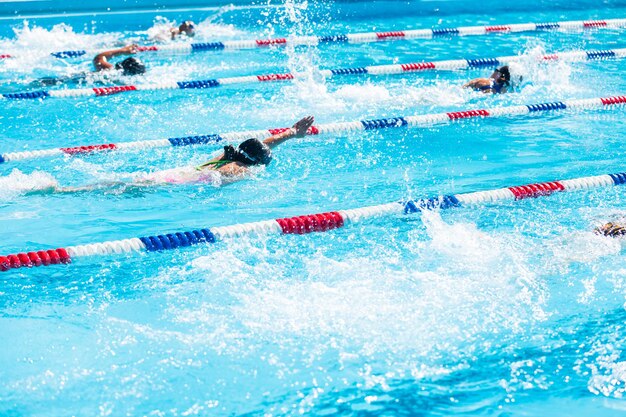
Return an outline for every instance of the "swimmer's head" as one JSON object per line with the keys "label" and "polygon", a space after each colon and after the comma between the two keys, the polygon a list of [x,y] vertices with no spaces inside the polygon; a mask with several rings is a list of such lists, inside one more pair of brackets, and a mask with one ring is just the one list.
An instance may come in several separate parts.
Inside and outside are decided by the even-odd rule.
{"label": "swimmer's head", "polygon": [[620,225],[609,222],[593,230],[595,233],[601,235],[611,237],[617,237],[626,235],[626,228]]}
{"label": "swimmer's head", "polygon": [[189,37],[193,37],[195,34],[195,24],[191,21],[184,21],[184,22],[180,24],[178,28],[180,33],[184,33]]}
{"label": "swimmer's head", "polygon": [[134,57],[129,57],[122,61],[115,64],[115,69],[122,70],[124,75],[137,75],[144,74],[146,70],[145,65],[138,59]]}
{"label": "swimmer's head", "polygon": [[509,84],[510,82],[511,77],[510,73],[509,66],[503,66],[495,69],[490,78],[492,78],[498,81]]}
{"label": "swimmer's head", "polygon": [[224,159],[231,161],[234,161],[242,163],[246,165],[268,165],[272,159],[272,154],[270,149],[266,144],[255,138],[251,138],[243,142],[236,148],[230,145],[224,147]]}

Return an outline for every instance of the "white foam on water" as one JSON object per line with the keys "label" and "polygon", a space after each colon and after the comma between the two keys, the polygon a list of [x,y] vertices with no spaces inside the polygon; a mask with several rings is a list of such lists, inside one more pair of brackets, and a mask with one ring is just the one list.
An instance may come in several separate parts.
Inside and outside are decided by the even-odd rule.
{"label": "white foam on water", "polygon": [[90,47],[104,45],[113,43],[117,41],[120,35],[117,33],[102,33],[94,34],[78,33],[70,26],[64,23],[56,24],[50,30],[34,25],[31,26],[28,21],[24,21],[21,27],[14,27],[15,39],[4,39],[0,40],[0,47],[15,50],[38,51],[44,53],[69,49],[84,49]]}
{"label": "white foam on water", "polygon": [[177,28],[183,21],[175,21],[162,16],[157,16],[154,21],[153,26],[144,31],[136,32],[139,35],[143,35],[151,42],[165,43],[174,42],[190,43],[203,41],[224,40],[245,36],[247,32],[241,30],[230,24],[213,23],[213,21],[222,13],[218,13],[200,22],[195,22],[195,36],[189,37],[184,33],[175,37],[172,41],[170,29]]}
{"label": "white foam on water", "polygon": [[386,86],[374,79],[358,83],[335,86],[321,78],[312,77],[305,79],[297,80],[291,85],[286,85],[273,97],[262,104],[260,111],[267,114],[268,119],[277,113],[284,113],[284,109],[288,108],[295,116],[308,113],[314,114],[321,120],[337,120],[337,114],[345,113],[343,120],[350,121],[387,115],[390,116],[422,114],[439,110],[425,110],[424,107],[449,106],[462,106],[472,99],[472,92],[461,89],[459,85],[443,83],[436,86],[413,87],[413,86],[399,88]]}
{"label": "white foam on water", "polygon": [[[371,356],[394,363],[400,372],[414,373],[422,359],[429,366],[427,357],[467,355],[467,346],[482,339],[484,333],[523,333],[525,326],[546,320],[544,287],[538,278],[528,254],[520,253],[525,243],[513,242],[511,236],[503,237],[480,231],[471,223],[446,224],[437,214],[425,214],[424,219],[429,240],[419,237],[420,231],[410,232],[411,239],[405,244],[415,255],[414,259],[372,242],[365,255],[358,247],[350,254],[334,257],[332,251],[314,250],[304,258],[294,259],[288,245],[269,249],[264,245],[252,244],[245,238],[228,243],[228,247],[191,261],[188,272],[159,278],[168,290],[170,319],[202,332],[217,326],[226,326],[254,341],[254,346],[281,345],[285,351],[275,352],[278,362],[283,363],[292,354],[321,358],[332,350],[363,357]],[[212,300],[221,299],[222,308],[216,309]],[[188,295],[194,293],[193,302]]]}
{"label": "white foam on water", "polygon": [[[522,99],[527,100],[529,103],[537,101],[536,97],[569,97],[574,96],[587,90],[585,88],[576,83],[574,72],[575,65],[584,65],[584,63],[571,63],[564,60],[560,60],[545,62],[542,57],[548,54],[543,45],[534,43],[528,45],[526,49],[521,55],[519,61],[514,63],[510,64],[511,77],[514,89],[520,93]],[[522,77],[521,82],[517,81]]]}
{"label": "white foam on water", "polygon": [[8,175],[0,177],[0,196],[5,199],[17,196],[17,195],[32,192],[51,190],[58,186],[57,180],[50,173],[39,171],[35,171],[30,174],[26,174],[16,168]]}
{"label": "white foam on water", "polygon": [[[177,26],[177,22],[166,18],[162,16],[156,16],[153,26],[146,30],[145,34],[148,38],[149,41],[158,42],[168,42],[172,40],[171,35],[171,29]],[[184,34],[177,39],[185,39],[186,41],[186,36]]]}
{"label": "white foam on water", "polygon": [[397,96],[397,101],[407,106],[416,104],[434,106],[460,106],[467,103],[471,97],[469,90],[461,89],[461,84],[449,83],[443,80],[439,80],[436,85],[432,85],[420,87],[408,87],[402,93]]}
{"label": "white foam on water", "polygon": [[110,33],[93,34],[77,33],[71,26],[62,23],[55,25],[50,30],[31,24],[25,20],[20,27],[14,27],[15,39],[0,39],[0,52],[12,54],[15,58],[3,60],[3,64],[0,68],[0,72],[10,74],[17,72],[25,74],[31,74],[35,72],[42,72],[53,73],[57,75],[70,75],[89,68],[91,56],[78,62],[55,58],[49,53],[67,50],[91,50],[98,49],[115,44],[119,39],[120,34]]}
{"label": "white foam on water", "polygon": [[[67,192],[75,191],[96,192],[102,192],[114,194],[122,194],[126,191],[126,186],[132,186],[134,182],[144,180],[149,173],[143,170],[136,170],[129,172],[123,170],[125,164],[123,160],[114,158],[103,163],[90,162],[89,160],[78,158],[71,158],[63,163],[62,175],[59,179],[60,187]],[[145,191],[155,190],[156,186],[153,188],[146,188]]]}
{"label": "white foam on water", "polygon": [[374,85],[370,83],[365,83],[364,85],[352,84],[339,87],[333,94],[337,98],[347,101],[350,101],[362,103],[374,103],[391,99],[391,95],[388,89],[383,86],[378,85]]}
{"label": "white foam on water", "polygon": [[247,31],[239,29],[235,26],[231,24],[216,23],[212,22],[222,13],[219,13],[200,22],[196,26],[196,34],[192,41],[203,40],[221,39],[242,38],[250,37],[251,35]]}
{"label": "white foam on water", "polygon": [[[343,110],[345,106],[344,101],[336,97],[329,89],[325,78],[320,73],[321,65],[319,61],[319,53],[316,47],[295,47],[290,43],[283,49],[287,57],[287,67],[290,73],[298,75],[290,85],[286,85],[264,106],[271,113],[275,113],[277,107],[281,107],[281,112],[286,107],[299,114],[322,114],[329,112]],[[276,24],[268,26],[267,36],[274,36],[274,31],[277,25],[283,30],[286,26],[289,30],[286,38],[305,35],[312,26],[307,14],[310,4],[306,1],[299,1],[289,0],[279,11]],[[280,100],[276,100],[280,96]]]}
{"label": "white foam on water", "polygon": [[[588,388],[591,393],[617,399],[623,399],[626,395],[626,361],[623,360],[623,354],[620,340],[610,340],[606,341],[596,341],[591,348],[584,353],[584,357],[577,361],[577,372],[590,374],[588,382]],[[614,339],[614,336],[610,336],[609,339]],[[620,334],[617,330],[616,334]]]}
{"label": "white foam on water", "polygon": [[590,263],[596,261],[605,256],[619,254],[622,249],[622,243],[623,239],[619,239],[602,236],[596,234],[591,231],[585,231],[581,232],[572,232],[559,237],[548,244],[553,251],[555,260],[566,263],[579,262]]}

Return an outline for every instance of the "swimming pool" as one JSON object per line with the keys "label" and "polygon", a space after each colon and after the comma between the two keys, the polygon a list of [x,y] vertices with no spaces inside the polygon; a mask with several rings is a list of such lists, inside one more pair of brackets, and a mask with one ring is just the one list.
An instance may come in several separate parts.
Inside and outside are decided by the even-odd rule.
{"label": "swimming pool", "polygon": [[[303,414],[616,416],[624,414],[624,310],[626,261],[618,241],[598,237],[590,231],[600,223],[625,216],[623,188],[614,187],[372,220],[324,233],[277,236],[250,236],[171,251],[81,258],[69,265],[17,269],[1,274],[0,415],[282,415]],[[427,127],[324,134],[291,141],[276,149],[274,162],[248,180],[224,187],[181,185],[127,194],[99,192],[74,195],[25,195],[24,190],[53,179],[67,186],[126,179],[132,174],[204,162],[221,144],[37,159],[0,165],[0,234],[3,254],[219,226],[380,204],[403,199],[470,192],[530,183],[626,171],[623,161],[623,109],[541,113],[518,117],[474,119]],[[145,54],[149,72],[139,83],[201,79],[296,71],[310,75],[292,82],[242,85],[211,89],[131,92],[104,97],[4,101],[0,112],[2,153],[291,126],[299,117],[313,113],[317,124],[624,95],[623,59],[542,65],[529,58],[523,67],[524,81],[514,94],[487,96],[458,88],[468,79],[489,74],[491,68],[374,77],[365,75],[324,80],[318,69],[516,55],[528,56],[561,51],[623,48],[623,28],[572,32],[553,31],[275,49],[227,50],[185,55]],[[474,14],[466,7],[455,12],[447,2],[421,3],[412,10],[396,2],[288,3],[284,6],[109,15],[104,14],[13,20],[0,28],[0,52],[23,53],[0,64],[0,93],[28,90],[26,84],[39,77],[89,68],[87,60],[59,60],[46,56],[49,51],[102,47],[133,39],[144,40],[157,15],[173,21],[191,18],[200,23],[198,40],[254,39],[281,36],[625,17],[626,5],[615,3],[597,9],[585,1],[550,10],[533,3],[509,13],[494,2],[491,14]]]}

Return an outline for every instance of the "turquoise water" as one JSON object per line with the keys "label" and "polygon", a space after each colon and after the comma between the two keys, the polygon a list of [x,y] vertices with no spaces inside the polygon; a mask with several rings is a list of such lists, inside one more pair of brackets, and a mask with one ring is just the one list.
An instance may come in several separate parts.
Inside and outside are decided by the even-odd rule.
{"label": "turquoise water", "polygon": [[[169,252],[78,259],[72,265],[16,270],[0,275],[0,415],[331,415],[379,415],[618,416],[626,409],[625,329],[626,262],[619,242],[595,236],[590,230],[603,222],[625,217],[623,188],[611,188],[373,221],[330,232],[300,236],[249,237]],[[64,186],[125,179],[131,175],[205,161],[218,146],[158,149],[147,153],[111,153],[78,158],[52,158],[0,165],[0,237],[3,254],[380,204],[391,201],[624,171],[624,111],[614,109],[466,122],[420,129],[393,129],[295,139],[277,148],[273,163],[246,181],[223,187],[191,185],[165,187],[134,194],[26,195],[23,190],[54,179]],[[212,78],[288,71],[309,71],[310,78],[294,83],[124,94],[103,98],[4,102],[0,112],[2,153],[6,152],[288,126],[309,113],[324,123],[625,94],[624,60],[536,66],[530,57],[545,51],[624,48],[623,29],[576,33],[532,33],[287,49],[228,51],[181,56],[146,55],[149,72],[141,82]],[[190,17],[200,23],[200,39],[246,39],[279,35],[348,32],[410,28],[625,17],[626,7],[556,10],[537,8],[487,14],[387,13],[384,3],[354,3],[350,13],[333,14],[335,4],[289,3],[284,7],[106,16],[96,15],[15,20],[0,28],[0,52],[22,52],[21,58],[0,63],[0,91],[22,91],[37,77],[88,69],[90,63],[76,60],[69,65],[46,56],[47,51],[103,46],[145,37],[158,15],[173,20]],[[489,74],[489,69],[386,77],[346,77],[325,81],[315,74],[317,69],[403,62],[516,55],[530,56],[520,71],[526,80],[513,95],[487,96],[459,89],[467,79]]]}

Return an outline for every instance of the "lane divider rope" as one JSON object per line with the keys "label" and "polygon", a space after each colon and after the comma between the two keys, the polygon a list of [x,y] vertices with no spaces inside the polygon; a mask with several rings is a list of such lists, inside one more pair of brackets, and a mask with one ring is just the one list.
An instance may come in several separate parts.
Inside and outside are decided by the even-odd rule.
{"label": "lane divider rope", "polygon": [[[237,40],[194,43],[175,43],[167,45],[161,45],[139,46],[138,51],[144,53],[150,53],[161,52],[187,54],[198,52],[275,47],[290,45],[309,45],[314,46],[322,44],[339,43],[360,43],[382,41],[422,39],[444,36],[469,36],[523,32],[566,30],[621,28],[626,26],[626,19],[605,19],[601,20],[567,21],[543,23],[528,23],[442,28],[373,32],[354,33],[317,36],[295,36],[287,38],[279,38],[248,40]],[[57,58],[73,58],[103,52],[96,50],[91,51],[83,50],[67,50],[50,53]],[[10,54],[0,54],[0,59],[15,57]]]}
{"label": "lane divider rope", "polygon": [[547,196],[557,192],[568,192],[600,187],[618,186],[626,183],[626,172],[531,184],[482,191],[396,202],[352,209],[232,225],[131,238],[127,239],[86,244],[61,248],[17,253],[0,256],[0,272],[23,267],[46,266],[71,262],[77,258],[91,256],[103,256],[126,253],[163,251],[202,244],[214,243],[226,239],[252,235],[308,234],[314,232],[323,232],[362,222],[369,219],[415,213],[423,210],[440,209],[476,205],[508,200],[512,201]]}
{"label": "lane divider rope", "polygon": [[[481,118],[495,118],[521,116],[530,114],[541,115],[547,112],[567,110],[587,110],[599,108],[617,108],[626,103],[626,95],[608,97],[570,100],[514,106],[508,106],[484,109],[474,109],[431,114],[393,117],[358,121],[321,124],[312,127],[307,131],[307,135],[332,134],[390,128],[413,127],[424,127],[452,122],[464,119]],[[120,151],[143,150],[162,147],[178,147],[194,145],[206,145],[226,141],[230,142],[243,140],[252,137],[267,137],[284,131],[289,128],[277,128],[265,130],[243,131],[162,139],[123,142],[119,143],[101,144],[30,151],[12,152],[0,154],[0,164],[39,158],[54,157],[64,155],[72,156],[111,151]]]}
{"label": "lane divider rope", "polygon": [[[0,95],[3,99],[16,100],[59,98],[101,97],[132,91],[157,91],[183,89],[206,89],[229,85],[286,81],[292,81],[306,76],[298,73],[275,73],[269,74],[242,76],[201,80],[179,81],[167,81],[156,83],[89,88],[49,90],[9,93]],[[524,56],[505,56],[503,57],[449,60],[441,61],[413,63],[330,69],[320,70],[319,74],[326,78],[361,75],[396,75],[427,71],[445,71],[498,66],[521,61]],[[593,60],[620,59],[626,57],[626,48],[607,50],[582,50],[547,54],[537,57],[539,61],[549,63],[561,60],[572,62]]]}

